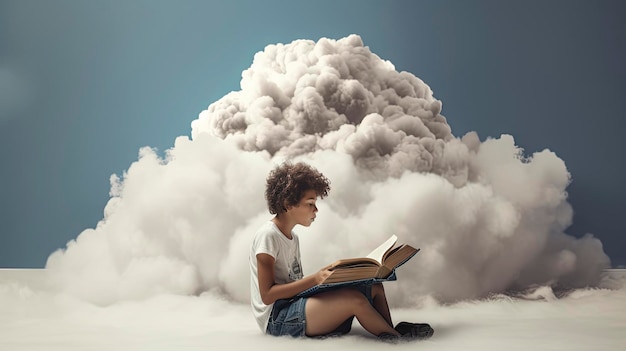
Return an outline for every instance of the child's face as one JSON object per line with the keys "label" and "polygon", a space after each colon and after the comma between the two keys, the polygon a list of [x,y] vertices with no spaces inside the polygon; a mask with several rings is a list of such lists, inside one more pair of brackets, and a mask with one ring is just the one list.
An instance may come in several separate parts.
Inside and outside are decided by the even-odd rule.
{"label": "child's face", "polygon": [[314,190],[307,190],[304,195],[300,201],[296,206],[292,207],[287,211],[295,221],[298,224],[309,227],[314,220],[315,220],[316,214],[318,210],[316,206],[317,194]]}

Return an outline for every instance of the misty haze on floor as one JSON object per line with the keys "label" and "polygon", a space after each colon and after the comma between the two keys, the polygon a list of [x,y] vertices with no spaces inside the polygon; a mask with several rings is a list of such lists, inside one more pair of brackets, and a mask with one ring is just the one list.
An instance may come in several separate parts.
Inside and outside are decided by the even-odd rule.
{"label": "misty haze on floor", "polygon": [[[280,338],[263,335],[257,327],[248,304],[235,302],[218,293],[207,292],[195,297],[163,293],[143,300],[118,302],[104,307],[85,302],[65,293],[55,293],[45,289],[45,270],[0,270],[0,349],[8,351],[99,350],[232,350],[317,350],[322,349],[362,351],[393,347],[400,350],[549,350],[601,350],[612,351],[622,349],[626,342],[626,317],[623,312],[626,308],[626,270],[605,273],[602,284],[605,288],[579,289],[557,299],[550,287],[540,287],[517,296],[495,295],[488,299],[476,300],[444,305],[431,302],[420,307],[392,308],[395,322],[402,320],[427,321],[436,329],[435,335],[427,341],[396,345],[382,345],[355,322],[351,334],[345,337],[320,340]],[[390,294],[391,301],[399,297],[395,294]],[[398,282],[390,282],[385,285],[390,287]]]}
{"label": "misty haze on floor", "polygon": [[138,159],[121,175],[112,175],[110,197],[98,226],[88,229],[48,258],[41,289],[13,281],[1,285],[3,338],[9,349],[64,348],[106,349],[121,345],[153,350],[220,347],[317,348],[327,343],[344,348],[378,347],[364,334],[330,341],[272,339],[260,335],[249,312],[248,248],[255,229],[270,217],[263,198],[266,174],[283,160],[304,161],[318,168],[332,181],[329,196],[318,202],[319,214],[311,228],[299,228],[304,274],[309,274],[338,259],[366,254],[392,234],[422,251],[398,271],[398,280],[386,287],[397,320],[429,321],[436,329],[435,338],[419,346],[434,349],[470,349],[468,339],[479,348],[527,349],[543,341],[549,349],[563,344],[572,349],[586,349],[588,342],[614,343],[625,322],[614,307],[625,307],[621,280],[605,277],[610,261],[599,240],[591,234],[578,238],[565,234],[574,214],[565,190],[572,180],[563,160],[548,149],[526,156],[510,134],[481,140],[475,132],[456,137],[430,87],[410,72],[398,72],[392,63],[373,54],[357,34],[340,39],[298,40],[291,43],[270,45],[254,56],[251,66],[242,73],[240,88],[215,101],[191,123],[191,137],[180,136],[163,155],[149,147],[140,150]]}

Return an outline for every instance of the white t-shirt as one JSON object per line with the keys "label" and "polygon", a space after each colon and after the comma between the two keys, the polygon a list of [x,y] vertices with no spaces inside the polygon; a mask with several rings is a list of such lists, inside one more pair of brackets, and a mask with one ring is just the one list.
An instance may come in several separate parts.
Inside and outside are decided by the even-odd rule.
{"label": "white t-shirt", "polygon": [[293,231],[291,240],[286,237],[272,221],[268,221],[258,229],[255,235],[251,246],[249,258],[250,271],[251,301],[254,316],[263,333],[266,331],[273,304],[268,305],[264,304],[261,298],[258,282],[258,272],[256,255],[262,253],[272,256],[275,260],[274,271],[275,283],[279,284],[283,284],[298,280],[303,278],[300,255],[298,236]]}

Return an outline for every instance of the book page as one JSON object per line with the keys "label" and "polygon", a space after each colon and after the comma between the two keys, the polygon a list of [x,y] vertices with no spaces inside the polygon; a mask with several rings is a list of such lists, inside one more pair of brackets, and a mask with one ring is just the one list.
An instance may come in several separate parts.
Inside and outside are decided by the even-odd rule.
{"label": "book page", "polygon": [[393,234],[390,238],[374,250],[368,255],[365,257],[373,259],[379,263],[380,264],[382,264],[383,260],[384,257],[386,252],[395,245],[395,244],[397,240],[397,236]]}
{"label": "book page", "polygon": [[385,265],[389,270],[393,270],[404,263],[417,253],[419,250],[407,244],[405,244],[393,250],[393,252],[386,257]]}
{"label": "book page", "polygon": [[326,284],[349,281],[352,281],[369,278],[375,278],[378,271],[380,267],[373,265],[369,266],[354,267],[344,268],[339,268],[333,271],[330,276],[325,279],[323,283]]}
{"label": "book page", "polygon": [[380,264],[379,262],[373,259],[369,258],[351,258],[349,259],[343,259],[336,261],[330,265],[330,269],[350,267],[357,265],[366,265],[378,267]]}

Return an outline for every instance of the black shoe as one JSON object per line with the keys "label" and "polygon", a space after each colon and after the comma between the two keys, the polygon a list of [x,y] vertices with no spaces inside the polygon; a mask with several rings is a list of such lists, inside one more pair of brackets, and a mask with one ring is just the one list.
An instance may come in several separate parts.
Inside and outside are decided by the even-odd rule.
{"label": "black shoe", "polygon": [[432,328],[429,324],[425,324],[404,322],[399,322],[394,329],[400,333],[403,337],[417,339],[425,339],[430,338],[434,334],[434,330]]}

